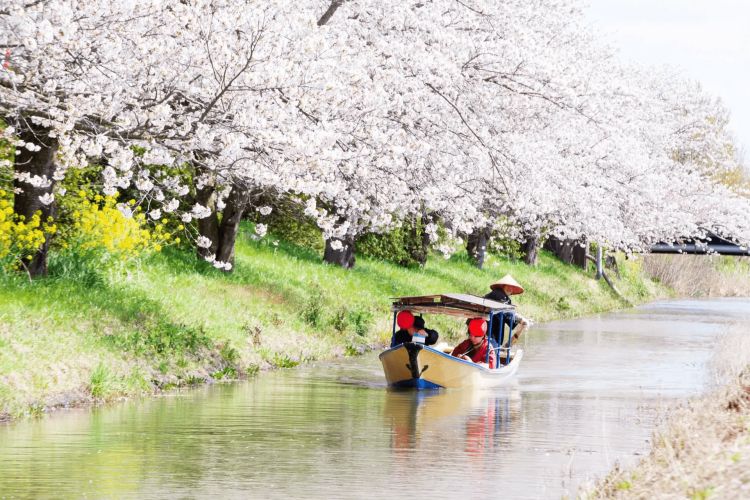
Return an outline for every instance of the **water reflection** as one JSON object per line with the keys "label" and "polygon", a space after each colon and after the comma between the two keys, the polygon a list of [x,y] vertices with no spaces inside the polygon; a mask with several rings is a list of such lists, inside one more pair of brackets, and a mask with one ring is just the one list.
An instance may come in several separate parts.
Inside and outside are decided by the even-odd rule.
{"label": "water reflection", "polygon": [[[519,390],[502,389],[500,393],[467,390],[463,391],[389,391],[385,401],[383,414],[391,430],[391,448],[396,458],[410,457],[412,450],[430,446],[425,440],[435,439],[441,447],[453,450],[462,450],[472,457],[481,457],[486,449],[490,451],[508,445],[512,419],[520,414],[521,401]],[[462,428],[463,432],[454,432]]]}

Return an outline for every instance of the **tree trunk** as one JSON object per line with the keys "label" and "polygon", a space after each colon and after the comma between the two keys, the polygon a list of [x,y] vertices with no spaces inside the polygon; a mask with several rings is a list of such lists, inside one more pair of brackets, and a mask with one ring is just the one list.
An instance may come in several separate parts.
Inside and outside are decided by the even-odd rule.
{"label": "tree trunk", "polygon": [[219,248],[219,224],[218,215],[215,209],[215,187],[212,185],[205,185],[200,189],[196,189],[196,202],[201,205],[211,209],[211,213],[208,217],[197,220],[197,226],[199,235],[207,238],[211,241],[211,245],[207,248],[197,247],[197,253],[199,257],[204,259],[212,255],[216,256]]}
{"label": "tree trunk", "polygon": [[[327,263],[337,265],[344,268],[353,268],[355,264],[355,240],[353,236],[348,235],[343,239],[337,239],[333,238],[326,241],[323,260]],[[340,250],[336,250],[331,247],[333,241],[340,241],[343,246]]]}
{"label": "tree trunk", "polygon": [[533,266],[537,265],[537,259],[539,243],[539,235],[535,234],[527,235],[526,240],[522,244],[523,259],[526,264]]}
{"label": "tree trunk", "polygon": [[563,240],[554,236],[550,236],[544,244],[543,248],[553,253],[562,261],[568,264],[571,264],[573,260],[573,253],[574,241],[567,239]]}
{"label": "tree trunk", "polygon": [[227,198],[225,207],[222,213],[222,219],[219,227],[218,244],[218,250],[216,254],[216,260],[230,263],[234,266],[234,254],[236,239],[238,232],[239,226],[250,199],[250,194],[247,190],[234,187]]}
{"label": "tree trunk", "polygon": [[588,266],[588,262],[586,258],[588,251],[588,243],[584,240],[583,242],[579,242],[573,246],[573,254],[572,261],[573,265],[577,266],[584,270],[586,270]]}
{"label": "tree trunk", "polygon": [[433,222],[433,218],[432,214],[424,213],[423,212],[422,221],[421,241],[422,255],[424,256],[424,260],[420,263],[423,267],[426,263],[427,258],[431,242],[430,237],[426,230],[427,225]]}
{"label": "tree trunk", "polygon": [[200,189],[196,189],[196,202],[211,209],[211,215],[197,220],[198,234],[207,238],[212,242],[208,248],[197,247],[197,253],[199,257],[204,259],[213,256],[218,261],[234,265],[234,259],[235,245],[240,223],[250,200],[250,191],[234,186],[226,200],[220,221],[216,208],[216,188],[212,185],[205,185]]}
{"label": "tree trunk", "polygon": [[467,252],[470,258],[479,269],[482,269],[486,254],[486,248],[489,236],[489,231],[486,227],[479,229],[475,229],[467,238]]}
{"label": "tree trunk", "polygon": [[554,236],[550,236],[544,244],[543,248],[555,254],[561,261],[586,269],[587,265],[586,257],[587,249],[587,245],[575,240],[569,239],[560,239]]}
{"label": "tree trunk", "polygon": [[[14,170],[16,174],[27,173],[32,176],[45,177],[50,185],[37,187],[18,179],[14,179],[14,188],[22,190],[14,196],[14,213],[24,217],[27,222],[39,211],[42,222],[46,222],[48,217],[54,217],[56,213],[56,203],[44,204],[40,201],[40,196],[52,193],[54,185],[53,176],[55,169],[55,157],[58,147],[57,139],[48,136],[49,130],[34,127],[30,130],[24,128],[18,137],[22,140],[41,147],[39,151],[32,152],[25,147],[20,148],[20,152],[15,158]],[[50,239],[47,235],[44,242],[33,256],[31,261],[24,261],[23,264],[31,277],[47,275],[47,257]]]}

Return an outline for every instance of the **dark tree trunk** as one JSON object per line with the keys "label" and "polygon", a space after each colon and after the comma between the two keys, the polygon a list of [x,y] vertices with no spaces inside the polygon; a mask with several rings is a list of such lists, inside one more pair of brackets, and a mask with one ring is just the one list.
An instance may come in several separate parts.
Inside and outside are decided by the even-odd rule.
{"label": "dark tree trunk", "polygon": [[213,255],[217,261],[234,264],[234,255],[235,245],[240,223],[250,200],[250,192],[234,186],[228,196],[220,220],[216,210],[216,190],[214,186],[207,185],[200,189],[196,189],[196,202],[211,209],[211,215],[202,219],[197,219],[198,234],[207,238],[212,242],[208,248],[196,247],[199,258],[206,258]]}
{"label": "dark tree trunk", "polygon": [[581,243],[575,240],[569,239],[562,240],[551,235],[544,244],[543,248],[555,254],[561,261],[586,269],[587,263],[585,256],[586,254],[586,245],[581,246]]}
{"label": "dark tree trunk", "polygon": [[573,253],[574,241],[567,239],[563,240],[551,235],[544,244],[543,248],[553,253],[562,261],[568,264],[571,264],[573,260]]}
{"label": "dark tree trunk", "polygon": [[580,242],[574,245],[573,251],[572,264],[585,270],[586,270],[588,266],[588,262],[586,258],[586,255],[588,251],[588,245],[585,240],[582,242]]}
{"label": "dark tree trunk", "polygon": [[250,200],[250,193],[246,190],[234,187],[227,198],[225,207],[222,213],[222,219],[219,227],[218,246],[218,250],[216,254],[216,259],[222,262],[228,262],[234,265],[234,254],[236,239],[240,223]]}
{"label": "dark tree trunk", "polygon": [[197,247],[197,253],[200,258],[205,258],[211,255],[216,255],[219,248],[219,224],[218,215],[215,209],[215,187],[212,185],[206,185],[200,189],[196,189],[196,202],[201,205],[211,209],[211,214],[207,217],[197,220],[197,226],[199,235],[207,238],[211,241],[211,245],[207,248]]}
{"label": "dark tree trunk", "polygon": [[426,230],[427,225],[433,222],[433,215],[424,213],[422,219],[421,244],[422,249],[422,253],[424,256],[424,261],[420,264],[424,265],[426,262],[431,242],[430,237]]}
{"label": "dark tree trunk", "polygon": [[537,265],[537,259],[539,244],[539,236],[536,234],[527,235],[525,240],[522,244],[523,261],[527,264],[533,266]]}
{"label": "dark tree trunk", "polygon": [[475,229],[467,238],[467,252],[470,258],[479,269],[482,269],[486,254],[486,249],[490,233],[487,228],[482,228],[480,229]]}
{"label": "dark tree trunk", "polygon": [[[326,240],[324,255],[323,260],[327,263],[349,269],[354,267],[355,263],[355,238],[347,235],[344,239],[333,239]],[[333,249],[331,245],[333,241],[340,241],[344,247],[338,250]]]}
{"label": "dark tree trunk", "polygon": [[[14,179],[14,188],[22,190],[14,196],[14,213],[24,217],[28,221],[39,211],[42,222],[46,222],[48,217],[54,217],[56,213],[56,206],[54,202],[48,205],[43,204],[39,197],[43,195],[52,193],[54,185],[53,176],[55,168],[55,157],[58,147],[57,139],[49,137],[49,131],[41,128],[34,128],[30,130],[24,129],[19,135],[20,140],[42,147],[39,151],[32,152],[24,147],[20,148],[20,152],[15,158],[14,169],[16,173],[27,173],[32,176],[46,177],[51,185],[43,187],[36,187],[18,179]],[[48,235],[43,243],[33,256],[31,261],[24,261],[23,264],[31,277],[47,275],[47,257],[50,240]]]}

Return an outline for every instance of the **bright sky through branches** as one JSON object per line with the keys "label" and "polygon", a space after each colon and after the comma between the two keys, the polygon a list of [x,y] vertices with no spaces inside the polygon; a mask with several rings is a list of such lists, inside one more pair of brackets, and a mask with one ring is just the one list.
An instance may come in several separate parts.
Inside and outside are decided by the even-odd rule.
{"label": "bright sky through branches", "polygon": [[686,76],[699,80],[709,92],[721,97],[732,114],[731,124],[740,147],[744,147],[746,164],[750,150],[750,101],[746,88],[750,80],[750,30],[746,27],[750,15],[750,2],[744,0],[592,0],[588,15],[601,29],[612,33],[613,42],[619,47],[623,57],[634,62],[650,64],[668,64],[682,69]]}

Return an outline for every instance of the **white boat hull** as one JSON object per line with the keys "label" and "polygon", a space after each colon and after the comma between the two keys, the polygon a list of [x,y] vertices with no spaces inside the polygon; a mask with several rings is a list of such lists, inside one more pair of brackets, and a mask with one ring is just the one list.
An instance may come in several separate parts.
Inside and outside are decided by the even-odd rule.
{"label": "white boat hull", "polygon": [[395,387],[411,387],[419,389],[436,388],[491,387],[504,385],[515,375],[523,356],[523,350],[518,350],[512,355],[510,363],[506,365],[501,364],[497,369],[490,369],[423,345],[406,343],[387,350],[379,355],[388,384]]}

